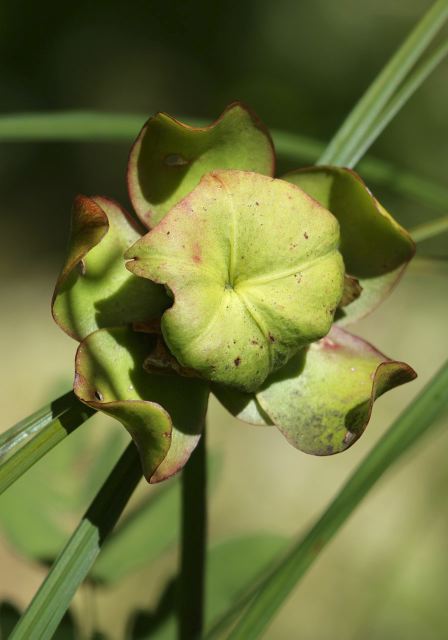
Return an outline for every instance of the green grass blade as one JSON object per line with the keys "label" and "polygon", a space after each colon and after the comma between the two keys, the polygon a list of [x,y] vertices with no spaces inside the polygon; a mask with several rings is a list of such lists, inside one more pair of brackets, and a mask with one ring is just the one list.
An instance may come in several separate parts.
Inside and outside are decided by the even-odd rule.
{"label": "green grass blade", "polygon": [[416,226],[409,231],[412,237],[417,244],[428,239],[435,237],[440,234],[448,232],[448,216],[444,216],[435,220]]}
{"label": "green grass blade", "polygon": [[[107,142],[118,141],[131,142],[136,136],[145,119],[145,115],[94,113],[96,112],[61,112],[47,113],[25,113],[0,116],[0,141],[20,142],[41,141],[58,141]],[[358,170],[365,179],[379,186],[383,186],[433,208],[445,210],[448,205],[448,190],[445,186],[437,184],[401,169],[390,163],[374,158],[367,158],[360,163]],[[272,133],[278,157],[299,166],[305,164],[313,164],[326,148],[324,143],[308,137],[274,129]],[[192,124],[205,124],[190,118],[185,119]]]}
{"label": "green grass blade", "polygon": [[424,205],[440,210],[445,211],[448,206],[448,188],[416,175],[410,172],[401,170],[392,164],[384,161],[380,161],[373,158],[366,158],[359,164],[358,169],[361,175],[366,179],[379,186],[387,188],[394,192],[410,198]]}
{"label": "green grass blade", "polygon": [[87,142],[132,140],[138,133],[147,117],[136,114],[115,114],[84,111],[67,111],[65,112],[53,112],[9,114],[0,116],[0,140],[13,142],[50,141],[82,141]]}
{"label": "green grass blade", "polygon": [[372,124],[369,130],[348,161],[347,166],[352,167],[356,165],[360,159],[375,141],[390,122],[415,92],[448,54],[448,40],[445,41],[426,58],[409,76],[403,83],[381,112],[379,116]]}
{"label": "green grass blade", "polygon": [[358,467],[339,493],[317,522],[304,537],[297,542],[263,582],[252,602],[229,637],[233,640],[251,640],[259,637],[272,620],[278,610],[323,549],[338,531],[369,491],[387,470],[412,446],[426,433],[448,403],[448,360],[417,397],[401,415]]}
{"label": "green grass blade", "polygon": [[10,636],[10,640],[45,640],[51,638],[60,621],[67,610],[76,591],[87,575],[100,550],[104,540],[112,529],[122,512],[141,477],[141,467],[137,451],[132,442],[127,448],[109,476],[95,499],[66,545],[56,560],[48,575]]}
{"label": "green grass blade", "polygon": [[380,73],[348,116],[318,161],[319,164],[325,164],[348,165],[350,161],[382,110],[397,90],[404,79],[419,59],[427,47],[443,25],[448,16],[448,0],[437,0],[423,17],[402,45]]}
{"label": "green grass blade", "polygon": [[[57,444],[82,424],[95,412],[75,398],[74,394],[69,394],[50,404],[50,409],[45,407],[17,425],[4,435],[4,441],[3,446],[4,454],[0,459],[0,495],[16,480]],[[11,433],[8,439],[7,433]]]}
{"label": "green grass blade", "polygon": [[[89,575],[89,579],[108,586],[119,581],[134,571],[150,564],[174,546],[179,539],[180,527],[179,515],[181,508],[180,474],[169,482],[163,483],[123,519],[106,542],[97,561]],[[215,490],[221,473],[222,463],[221,456],[211,452],[207,457],[207,482],[209,495]]]}
{"label": "green grass blade", "polygon": [[51,402],[18,423],[9,429],[0,434],[0,462],[9,455],[25,444],[28,440],[47,426],[52,420],[60,415],[73,403],[74,395],[72,391]]}

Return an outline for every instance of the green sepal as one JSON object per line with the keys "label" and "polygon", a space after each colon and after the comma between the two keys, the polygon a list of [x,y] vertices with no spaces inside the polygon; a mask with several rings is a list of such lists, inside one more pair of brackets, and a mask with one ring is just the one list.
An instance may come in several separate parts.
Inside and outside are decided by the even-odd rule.
{"label": "green sepal", "polygon": [[192,193],[171,210],[160,224],[135,244],[125,255],[131,260],[126,266],[135,274],[167,286],[174,298],[174,304],[162,317],[161,328],[167,345],[182,367],[193,369],[206,379],[246,391],[256,390],[271,372],[282,366],[301,347],[326,335],[331,326],[344,287],[344,266],[338,249],[339,227],[335,217],[294,185],[254,173],[238,171],[219,171],[206,175]]}
{"label": "green sepal", "polygon": [[143,233],[138,224],[116,203],[103,197],[88,198],[80,195],[74,200],[71,233],[67,258],[56,285],[52,306],[53,317],[59,326],[78,342],[97,329],[140,321],[146,321],[160,316],[170,303],[162,286],[135,277],[126,269],[123,257],[124,253]]}
{"label": "green sepal", "polygon": [[307,453],[317,455],[329,455],[341,452],[351,446],[363,433],[370,419],[374,401],[388,390],[415,379],[417,373],[407,364],[389,359],[364,340],[334,326],[328,336],[304,349],[288,362],[286,366],[271,376],[256,394],[256,399],[263,410],[293,446]]}
{"label": "green sepal", "polygon": [[203,428],[209,393],[207,385],[199,380],[164,374],[160,375],[150,374],[144,370],[144,361],[152,346],[152,337],[146,334],[137,333],[126,327],[98,330],[87,337],[79,346],[76,358],[75,393],[86,404],[119,420],[129,432],[138,449],[145,477],[152,483],[161,481],[171,476],[182,468],[197,444]]}
{"label": "green sepal", "polygon": [[341,240],[340,250],[343,256],[347,273],[358,279],[362,288],[362,294],[348,306],[338,312],[337,320],[341,324],[348,324],[364,316],[377,306],[391,290],[415,252],[415,245],[407,231],[397,223],[373,196],[362,180],[354,171],[345,168],[320,166],[293,171],[282,178],[298,186],[332,212],[338,220],[340,225]]}
{"label": "green sepal", "polygon": [[131,150],[128,167],[128,188],[131,201],[137,214],[148,228],[154,227],[168,211],[192,190],[199,182],[203,175],[217,169],[236,169],[252,171],[267,175],[274,175],[275,156],[272,141],[268,131],[255,114],[238,101],[228,106],[218,119],[207,127],[193,127],[182,123],[164,113],[159,113],[148,120]]}

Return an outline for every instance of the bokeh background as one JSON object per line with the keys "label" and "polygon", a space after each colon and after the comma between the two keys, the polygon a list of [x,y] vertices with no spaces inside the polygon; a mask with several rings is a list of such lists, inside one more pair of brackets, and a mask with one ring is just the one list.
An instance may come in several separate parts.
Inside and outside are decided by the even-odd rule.
{"label": "bokeh background", "polygon": [[[57,5],[20,0],[0,2],[0,113],[78,109],[142,114],[142,119],[159,110],[212,120],[235,98],[252,106],[267,125],[327,140],[430,3],[426,0],[338,0],[255,0],[206,2],[87,0]],[[446,419],[384,478],[303,580],[266,634],[268,640],[307,638],[315,640],[443,639],[448,634],[448,511],[446,507],[448,438]],[[243,535],[267,536],[288,540],[305,530],[337,491],[351,471],[442,362],[447,353],[448,249],[446,237],[424,243],[396,291],[371,318],[364,319],[354,330],[389,355],[408,362],[420,373],[417,381],[384,397],[376,405],[371,423],[363,439],[345,454],[325,459],[308,457],[292,449],[274,429],[255,428],[236,422],[214,403],[210,413],[209,444],[219,461],[210,504],[210,536],[213,544]],[[6,428],[71,386],[75,344],[53,324],[49,313],[51,294],[66,247],[71,202],[76,193],[105,194],[127,204],[124,176],[129,143],[0,143],[0,294],[1,306],[0,431]],[[119,425],[96,416],[0,499],[0,600],[23,610],[45,574],[45,565],[35,558],[48,559],[63,544],[126,438]],[[448,62],[443,63],[416,94],[372,148],[371,154],[440,183],[446,183],[448,124]],[[130,615],[138,609],[153,609],[175,568],[176,546],[171,540],[158,559],[144,562],[116,585],[86,585],[74,600],[74,615],[85,639],[93,628],[112,640],[126,638]],[[388,209],[407,227],[446,214],[371,185]],[[141,484],[133,505],[145,500],[158,490]],[[160,535],[170,540],[176,525],[170,520]],[[236,560],[225,565],[229,573],[239,568]],[[148,520],[148,537],[154,525]]]}

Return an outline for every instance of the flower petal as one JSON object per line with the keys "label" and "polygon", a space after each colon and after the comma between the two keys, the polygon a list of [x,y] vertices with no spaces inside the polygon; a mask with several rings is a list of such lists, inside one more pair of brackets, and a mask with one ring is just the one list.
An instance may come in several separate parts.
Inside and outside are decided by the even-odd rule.
{"label": "flower petal", "polygon": [[271,376],[256,396],[261,407],[293,446],[305,452],[316,455],[329,455],[343,451],[353,444],[362,434],[369,421],[374,401],[386,391],[414,379],[416,375],[412,368],[401,362],[390,360],[365,341],[348,333],[337,327],[333,327],[329,335],[298,354],[283,368]]}
{"label": "flower petal", "polygon": [[212,390],[214,395],[225,408],[235,417],[244,422],[259,426],[272,426],[273,424],[269,417],[264,413],[256,399],[254,394],[245,393],[232,388],[219,385],[213,385]]}
{"label": "flower petal", "polygon": [[270,135],[257,116],[241,103],[236,102],[228,106],[219,118],[209,126],[201,128],[188,126],[163,113],[158,113],[147,122],[131,150],[128,168],[128,186],[131,201],[138,216],[149,228],[154,227],[166,213],[196,186],[203,175],[217,169],[241,169],[272,176],[274,172],[275,155]]}
{"label": "flower petal", "polygon": [[348,324],[364,316],[377,306],[390,291],[401,275],[406,265],[415,253],[415,245],[406,230],[400,226],[372,195],[359,176],[351,170],[337,167],[312,167],[289,173],[282,178],[298,186],[332,212],[339,221],[341,230],[341,250],[347,272],[359,280],[362,287],[362,294],[341,312],[339,324]]}
{"label": "flower petal", "polygon": [[197,444],[203,427],[209,392],[205,383],[196,379],[186,379],[173,375],[162,375],[148,374],[143,367],[145,358],[151,349],[151,335],[136,333],[125,327],[99,330],[88,336],[79,346],[76,359],[75,394],[86,404],[119,420],[129,432],[138,448],[145,476],[149,482],[154,483],[166,479],[182,468]]}
{"label": "flower petal", "polygon": [[126,266],[137,275],[165,284],[173,293],[176,303],[162,316],[162,332],[169,349],[183,367],[191,368],[207,379],[248,391],[258,388],[270,373],[281,366],[301,347],[324,336],[330,329],[336,308],[342,296],[344,277],[342,259],[338,251],[339,229],[335,217],[293,185],[258,174],[238,171],[221,171],[206,175],[191,194],[169,212],[162,222],[129,250],[125,257],[134,259]]}
{"label": "flower petal", "polygon": [[99,328],[147,320],[160,316],[170,303],[162,286],[134,277],[125,267],[123,253],[142,235],[137,225],[117,203],[102,197],[90,198],[78,195],[74,202],[71,234],[67,259],[56,285],[52,309],[54,318],[61,328],[75,339],[80,340]]}

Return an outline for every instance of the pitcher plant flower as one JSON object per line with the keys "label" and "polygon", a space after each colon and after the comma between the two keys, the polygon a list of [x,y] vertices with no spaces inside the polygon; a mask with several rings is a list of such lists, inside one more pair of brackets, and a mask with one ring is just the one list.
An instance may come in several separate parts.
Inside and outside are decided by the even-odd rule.
{"label": "pitcher plant flower", "polygon": [[372,311],[393,288],[415,251],[412,239],[375,198],[355,171],[339,167],[313,166],[275,177],[275,151],[268,130],[246,106],[235,102],[210,127],[190,127],[161,112],[148,120],[130,151],[127,176],[129,195],[136,217],[108,198],[78,196],[74,203],[68,256],[56,285],[53,301],[53,317],[64,331],[80,342],[76,357],[74,391],[81,401],[121,421],[135,442],[148,482],[165,480],[183,467],[201,437],[210,392],[214,394],[230,413],[248,424],[276,426],[293,446],[309,454],[328,455],[344,451],[360,437],[368,424],[375,399],[389,390],[416,377],[412,367],[389,358],[344,328]]}

